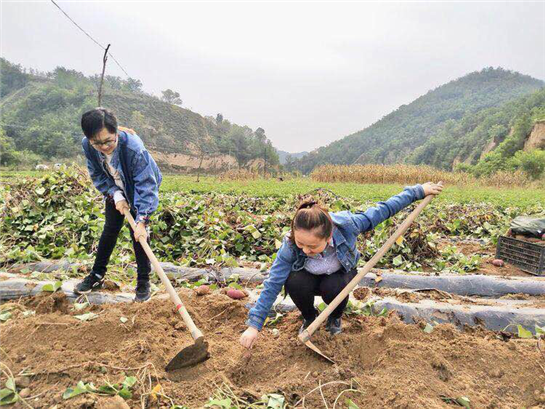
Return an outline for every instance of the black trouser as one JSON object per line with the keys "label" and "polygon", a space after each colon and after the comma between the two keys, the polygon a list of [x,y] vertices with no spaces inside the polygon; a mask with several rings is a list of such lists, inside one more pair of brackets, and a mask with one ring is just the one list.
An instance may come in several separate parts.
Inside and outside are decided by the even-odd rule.
{"label": "black trouser", "polygon": [[[314,296],[320,295],[326,304],[331,303],[335,298],[357,274],[357,270],[354,269],[347,273],[344,269],[329,275],[316,275],[304,270],[292,271],[289,275],[285,285],[286,290],[306,320],[313,320],[316,315],[316,310],[314,307]],[[340,318],[348,302],[348,295],[335,309],[330,315],[334,318]]]}
{"label": "black trouser", "polygon": [[[93,272],[99,275],[105,276],[110,257],[115,247],[118,236],[124,223],[125,217],[116,208],[113,199],[107,198],[105,202],[105,225],[99,243],[95,262],[93,268]],[[140,243],[135,240],[133,229],[129,226],[131,236],[137,264],[137,281],[145,281],[149,280],[149,274],[151,270],[151,264]],[[133,217],[136,216],[132,210]]]}

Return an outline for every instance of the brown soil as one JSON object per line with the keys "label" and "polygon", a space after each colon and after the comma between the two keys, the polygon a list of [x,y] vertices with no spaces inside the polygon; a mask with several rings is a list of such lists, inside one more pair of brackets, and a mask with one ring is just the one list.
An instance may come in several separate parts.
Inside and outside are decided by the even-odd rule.
{"label": "brown soil", "polygon": [[120,285],[117,283],[111,280],[105,280],[104,283],[104,290],[108,292],[118,292],[120,289]]}
{"label": "brown soil", "polygon": [[[545,361],[536,348],[536,341],[517,340],[503,341],[493,333],[479,329],[460,332],[448,325],[439,325],[429,335],[416,325],[405,325],[395,316],[384,318],[352,316],[344,320],[344,333],[333,338],[321,329],[311,337],[314,343],[338,363],[333,366],[299,343],[296,337],[300,322],[297,312],[288,314],[277,324],[278,334],[274,336],[271,328],[264,329],[249,357],[238,343],[247,313],[243,301],[235,301],[220,293],[198,297],[185,290],[179,293],[210,345],[211,359],[195,367],[167,373],[163,369],[170,359],[184,347],[192,344],[192,340],[170,302],[157,298],[145,304],[122,304],[91,308],[99,316],[94,321],[80,322],[72,316],[83,312],[74,312],[60,293],[27,301],[26,309],[37,309],[37,315],[9,320],[1,326],[2,360],[15,375],[24,370],[33,373],[29,387],[32,395],[41,395],[30,403],[36,407],[104,407],[104,398],[89,394],[64,401],[61,396],[67,387],[73,387],[80,380],[102,386],[106,379],[119,383],[127,373],[146,381],[137,385],[135,396],[128,402],[130,407],[139,407],[142,394],[160,383],[164,392],[177,403],[193,408],[202,407],[218,387],[225,383],[246,400],[258,399],[265,393],[282,393],[292,406],[305,396],[304,405],[308,408],[324,407],[323,399],[331,409],[340,393],[351,385],[360,391],[343,393],[336,407],[346,407],[345,399],[350,398],[361,408],[449,408],[440,395],[453,398],[467,395],[475,408],[494,408],[537,407],[545,402],[545,371],[540,367]],[[169,401],[163,398],[147,407],[168,407]],[[124,325],[120,321],[120,316],[128,319]]]}
{"label": "brown soil", "polygon": [[403,290],[390,288],[373,288],[371,293],[381,298],[388,297],[393,297],[403,302],[412,303],[417,303],[423,300],[433,300],[437,301],[456,300],[466,300],[467,297],[460,296],[433,289],[422,291]]}
{"label": "brown soil", "polygon": [[[406,303],[418,303],[423,300],[430,300],[448,302],[455,301],[453,302],[475,303],[475,301],[467,297],[452,294],[442,291],[433,289],[422,291],[396,289],[392,288],[377,288],[357,287],[352,293],[353,297],[357,300],[364,302],[368,300],[372,296],[381,297],[379,298],[391,297]],[[533,300],[533,296],[527,299]]]}
{"label": "brown soil", "polygon": [[477,254],[481,255],[483,259],[479,268],[475,273],[480,274],[503,276],[515,276],[532,277],[533,275],[525,272],[518,268],[506,262],[503,267],[497,267],[492,264],[492,262],[495,258],[495,249],[493,246],[483,247],[480,243],[460,242],[455,244],[458,251],[467,256]]}
{"label": "brown soil", "polygon": [[352,293],[352,294],[357,300],[361,301],[365,301],[372,294],[374,290],[380,290],[378,289],[372,289],[365,287],[357,287]]}
{"label": "brown soil", "polygon": [[64,293],[56,292],[57,293],[49,294],[45,293],[37,295],[29,304],[29,306],[35,306],[36,312],[40,314],[44,314],[56,312],[67,313],[69,312],[70,304],[66,297]]}
{"label": "brown soil", "polygon": [[[353,294],[355,298],[361,301],[366,301],[372,295],[382,298],[391,297],[405,303],[419,303],[425,300],[431,300],[456,305],[469,305],[496,306],[502,305],[493,299],[481,298],[476,298],[447,293],[447,292],[432,289],[424,291],[418,291],[404,290],[389,288],[376,288],[370,289],[362,287],[354,290]],[[515,306],[510,308],[545,308],[545,296],[532,296],[525,294],[510,294],[499,298],[509,300],[523,300],[529,302]]]}
{"label": "brown soil", "polygon": [[518,268],[506,262],[503,267],[497,267],[492,264],[492,262],[496,257],[490,257],[483,260],[479,269],[478,273],[490,275],[503,276],[512,276],[531,277],[535,277],[535,275],[525,272]]}

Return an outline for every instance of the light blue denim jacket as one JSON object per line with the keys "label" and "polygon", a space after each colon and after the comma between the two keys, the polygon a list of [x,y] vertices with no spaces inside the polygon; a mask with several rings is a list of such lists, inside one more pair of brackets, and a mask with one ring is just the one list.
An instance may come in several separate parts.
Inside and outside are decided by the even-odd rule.
{"label": "light blue denim jacket", "polygon": [[[333,212],[329,213],[334,223],[333,238],[333,243],[336,249],[338,259],[346,272],[356,267],[359,260],[360,254],[356,247],[358,235],[375,228],[378,224],[391,217],[401,210],[417,200],[423,199],[425,194],[422,185],[416,185],[411,187],[406,187],[403,192],[390,198],[384,202],[379,202],[376,207],[369,208],[364,212],[357,212],[353,213],[348,211]],[[288,237],[285,237],[271,268],[268,277],[264,282],[264,287],[254,307],[250,310],[247,324],[261,331],[261,329],[271,308],[288,277],[291,271],[297,271],[303,269],[307,257],[304,252],[291,242]]]}
{"label": "light blue denim jacket", "polygon": [[[135,134],[129,134],[123,131],[118,131],[118,145],[112,155],[111,166],[118,170],[125,189],[124,194],[131,207],[136,213],[135,221],[147,223],[151,214],[157,209],[159,201],[159,187],[162,181],[162,175],[154,160],[145,148],[141,139]],[[88,170],[94,185],[103,195],[113,198],[114,193],[120,189],[105,168],[105,155],[92,147],[85,136],[82,140],[82,145],[87,161]]]}

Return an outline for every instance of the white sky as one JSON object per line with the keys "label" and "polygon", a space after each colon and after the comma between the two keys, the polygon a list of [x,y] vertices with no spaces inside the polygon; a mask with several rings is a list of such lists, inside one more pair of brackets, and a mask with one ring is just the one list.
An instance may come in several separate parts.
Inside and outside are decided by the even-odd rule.
{"label": "white sky", "polygon": [[[102,44],[112,43],[111,52],[131,76],[143,82],[145,91],[160,95],[160,91],[169,88],[180,92],[184,106],[204,115],[216,115],[219,111],[230,121],[253,128],[262,127],[277,148],[293,152],[315,149],[366,127],[398,107],[451,80],[488,66],[500,66],[545,80],[545,3],[511,2],[449,3],[445,2],[393,3],[239,2],[193,3],[171,2],[72,2],[57,1],[59,5],[80,25]],[[61,66],[92,74],[101,72],[102,50],[82,33],[49,1],[31,2],[1,0],[1,55],[12,62],[45,71]],[[125,76],[110,58],[106,74]]]}

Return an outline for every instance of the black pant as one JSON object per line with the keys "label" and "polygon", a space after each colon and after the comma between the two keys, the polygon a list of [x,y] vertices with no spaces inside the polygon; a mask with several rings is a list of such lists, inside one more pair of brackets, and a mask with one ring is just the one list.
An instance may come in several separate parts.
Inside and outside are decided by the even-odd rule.
{"label": "black pant", "polygon": [[[314,307],[314,297],[319,294],[327,305],[331,303],[335,298],[357,274],[357,270],[354,269],[347,273],[344,269],[329,275],[316,275],[304,270],[292,271],[289,275],[285,285],[286,290],[306,320],[313,320],[316,315],[316,310]],[[340,318],[344,310],[348,303],[348,296],[335,308],[331,315],[334,318]]]}
{"label": "black pant", "polygon": [[[106,273],[108,263],[117,241],[118,236],[124,223],[125,217],[116,209],[114,201],[107,197],[105,204],[105,225],[100,239],[93,269],[93,272],[104,277]],[[151,264],[140,243],[135,240],[133,229],[129,226],[131,236],[137,264],[137,281],[148,281],[151,268]],[[136,215],[131,211],[134,217]]]}

